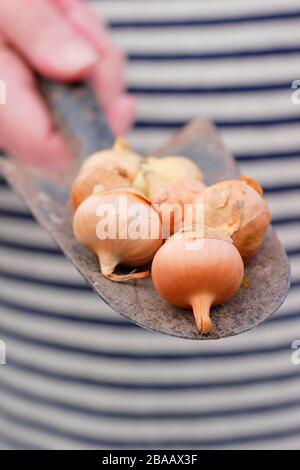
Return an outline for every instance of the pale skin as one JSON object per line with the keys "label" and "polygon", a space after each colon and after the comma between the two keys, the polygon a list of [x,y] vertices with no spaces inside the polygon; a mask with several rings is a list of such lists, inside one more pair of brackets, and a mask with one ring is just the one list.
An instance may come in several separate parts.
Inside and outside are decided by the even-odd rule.
{"label": "pale skin", "polygon": [[64,169],[69,164],[73,157],[63,137],[55,127],[46,105],[37,88],[34,75],[36,72],[50,79],[68,83],[78,79],[86,79],[92,84],[98,100],[105,112],[112,131],[116,134],[126,134],[135,117],[135,100],[124,91],[124,71],[126,64],[125,58],[113,41],[110,32],[104,23],[94,15],[87,4],[81,0],[0,0],[0,80],[6,84],[6,104],[0,106],[0,148],[22,162],[48,167],[57,171]]}

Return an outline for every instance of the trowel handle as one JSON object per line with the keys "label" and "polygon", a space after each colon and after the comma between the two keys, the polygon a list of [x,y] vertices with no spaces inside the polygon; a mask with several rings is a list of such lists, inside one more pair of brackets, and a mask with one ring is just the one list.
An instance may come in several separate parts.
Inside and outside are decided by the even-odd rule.
{"label": "trowel handle", "polygon": [[92,90],[86,83],[66,84],[61,84],[49,81],[40,77],[38,78],[41,90],[45,98],[54,117],[56,123],[61,129],[69,140],[77,155],[82,160],[95,151],[106,148],[111,146],[113,142],[113,136],[109,128],[104,114],[100,107]]}

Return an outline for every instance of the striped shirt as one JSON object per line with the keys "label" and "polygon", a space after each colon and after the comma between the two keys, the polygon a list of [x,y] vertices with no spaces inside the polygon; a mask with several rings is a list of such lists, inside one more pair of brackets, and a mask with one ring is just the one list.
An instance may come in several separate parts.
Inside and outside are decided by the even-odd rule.
{"label": "striped shirt", "polygon": [[2,448],[34,449],[195,448],[291,449],[300,447],[300,366],[292,362],[292,342],[300,339],[300,107],[292,102],[292,82],[300,77],[300,4],[298,0],[254,0],[250,2],[206,0],[104,0],[91,2],[95,11],[103,16],[111,26],[116,42],[127,52],[129,60],[127,76],[129,90],[138,98],[139,118],[130,136],[133,146],[142,153],[149,153],[185,122],[202,114],[216,123],[226,144],[236,157],[243,173],[259,180],[263,186],[272,211],[275,228],[288,252],[292,270],[292,287],[285,303],[273,317],[255,330],[235,337],[215,342],[200,342],[181,340],[149,332],[134,325],[118,315],[96,297],[36,223],[15,194],[0,179],[0,340],[5,341],[7,349],[7,365],[0,366],[0,444]]}

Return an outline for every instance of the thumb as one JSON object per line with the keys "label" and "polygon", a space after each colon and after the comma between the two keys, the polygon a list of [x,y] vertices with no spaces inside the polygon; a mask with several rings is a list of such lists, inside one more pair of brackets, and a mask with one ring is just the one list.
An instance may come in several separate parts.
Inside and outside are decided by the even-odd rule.
{"label": "thumb", "polygon": [[82,36],[74,29],[66,17],[62,15],[54,5],[49,0],[40,0],[32,5],[32,0],[1,0],[0,11],[0,28],[5,38],[19,50],[37,71],[51,79],[65,81],[78,79],[84,77],[88,71],[99,59],[96,49]]}

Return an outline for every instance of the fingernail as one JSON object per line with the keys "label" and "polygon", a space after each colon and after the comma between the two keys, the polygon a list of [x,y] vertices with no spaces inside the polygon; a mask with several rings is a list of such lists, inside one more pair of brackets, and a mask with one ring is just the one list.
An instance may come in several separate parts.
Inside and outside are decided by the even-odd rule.
{"label": "fingernail", "polygon": [[75,39],[62,45],[62,46],[59,52],[61,58],[64,62],[64,64],[72,69],[72,71],[80,71],[84,69],[88,68],[93,65],[98,61],[98,56],[94,49],[85,42],[80,39]]}

